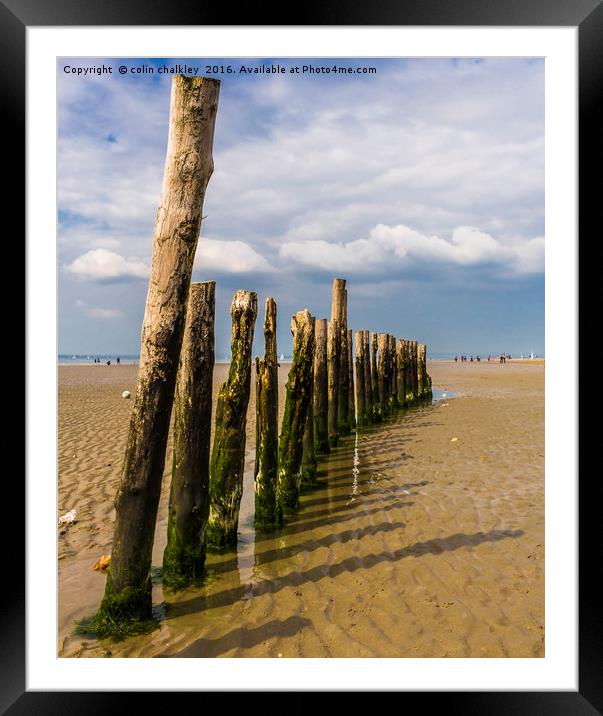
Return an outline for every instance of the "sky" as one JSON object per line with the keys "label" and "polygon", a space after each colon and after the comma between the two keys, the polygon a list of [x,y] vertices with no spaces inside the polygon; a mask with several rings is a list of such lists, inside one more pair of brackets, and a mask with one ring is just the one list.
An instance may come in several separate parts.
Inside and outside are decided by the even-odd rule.
{"label": "sky", "polygon": [[[237,289],[257,291],[259,307],[254,353],[262,354],[264,302],[269,295],[277,300],[279,353],[291,354],[290,317],[305,307],[318,318],[329,317],[333,277],[347,278],[349,328],[382,331],[426,343],[430,354],[544,353],[544,59],[503,59],[97,59],[58,61],[58,218],[59,352],[65,354],[138,354],[156,214],[160,194],[167,143],[171,75],[161,70],[187,64],[207,76],[206,65],[232,67],[231,74],[210,74],[222,80],[214,140],[214,172],[207,188],[193,280],[216,280],[216,359],[229,357],[231,299]],[[291,67],[376,67],[375,73],[291,73]],[[240,67],[278,66],[286,73],[240,73]],[[84,68],[105,65],[113,74],[82,73]]]}

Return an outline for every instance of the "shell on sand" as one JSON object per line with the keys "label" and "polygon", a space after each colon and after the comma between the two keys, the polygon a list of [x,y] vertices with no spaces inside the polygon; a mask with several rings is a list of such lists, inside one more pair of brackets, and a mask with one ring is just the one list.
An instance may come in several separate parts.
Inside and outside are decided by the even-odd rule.
{"label": "shell on sand", "polygon": [[77,513],[75,509],[66,513],[59,518],[59,525],[71,524],[76,522]]}
{"label": "shell on sand", "polygon": [[111,555],[101,555],[100,559],[96,562],[93,568],[96,571],[101,571],[107,568],[111,561]]}
{"label": "shell on sand", "polygon": [[121,395],[121,397],[125,399],[129,399],[131,396],[131,395],[130,391],[126,390],[124,390]]}

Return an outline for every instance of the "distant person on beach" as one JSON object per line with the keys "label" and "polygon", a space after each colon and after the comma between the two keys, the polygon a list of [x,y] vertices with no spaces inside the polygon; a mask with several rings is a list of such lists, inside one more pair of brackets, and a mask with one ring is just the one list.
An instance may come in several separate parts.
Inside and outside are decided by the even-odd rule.
{"label": "distant person on beach", "polygon": [[454,360],[456,363],[458,360],[458,356],[455,355]]}
{"label": "distant person on beach", "polygon": [[480,362],[480,357],[478,354],[476,357],[476,361],[479,362]]}
{"label": "distant person on beach", "polygon": [[120,363],[120,357],[117,357],[116,362],[118,366]]}
{"label": "distant person on beach", "polygon": [[491,355],[490,356],[489,354],[487,359],[489,363],[491,360]]}
{"label": "distant person on beach", "polygon": [[470,357],[470,362],[474,362],[472,361],[474,360],[472,354]]}
{"label": "distant person on beach", "polygon": [[111,361],[109,360],[107,360],[107,365],[109,366],[111,365]]}

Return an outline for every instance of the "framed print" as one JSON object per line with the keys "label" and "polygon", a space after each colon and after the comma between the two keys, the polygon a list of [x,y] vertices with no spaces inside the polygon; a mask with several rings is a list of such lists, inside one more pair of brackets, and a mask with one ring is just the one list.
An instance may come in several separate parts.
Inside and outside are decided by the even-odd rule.
{"label": "framed print", "polygon": [[[223,26],[220,17],[164,8],[12,5],[4,2],[5,94],[16,124],[27,129],[27,466],[25,588],[2,610],[7,638],[3,696],[8,713],[53,712],[70,704],[91,710],[110,707],[112,691],[403,691],[467,713],[593,713],[601,710],[599,625],[586,563],[596,521],[580,516],[580,598],[578,603],[577,336],[577,218],[587,222],[595,188],[577,177],[595,163],[598,138],[593,102],[600,88],[601,5],[470,7],[457,2],[442,13],[428,5],[373,11],[323,9],[292,27],[253,18],[252,25]],[[581,485],[580,507],[595,501],[587,482]]]}

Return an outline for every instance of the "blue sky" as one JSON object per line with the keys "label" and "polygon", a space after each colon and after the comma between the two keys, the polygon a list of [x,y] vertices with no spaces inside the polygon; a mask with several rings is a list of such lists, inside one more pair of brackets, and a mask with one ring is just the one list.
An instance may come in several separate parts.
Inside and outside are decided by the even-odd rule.
{"label": "blue sky", "polygon": [[[214,172],[207,190],[193,280],[217,280],[216,354],[219,359],[229,354],[229,304],[238,288],[257,291],[262,324],[265,297],[274,296],[278,306],[280,351],[290,352],[290,315],[306,306],[316,317],[329,317],[331,280],[336,275],[348,279],[350,328],[384,331],[424,341],[434,353],[544,353],[544,60],[535,59],[296,60],[184,59],[85,59],[58,62],[59,353],[138,354],[155,218],[165,160],[171,75],[157,73],[158,67],[185,64],[205,70],[205,65],[232,65],[235,73],[217,76],[222,80],[214,144]],[[278,64],[288,68],[303,64],[377,67],[377,74],[238,74],[239,67]],[[97,64],[114,67],[113,75],[78,75],[64,72],[64,66],[85,67]],[[154,73],[119,75],[118,66],[154,68]],[[262,331],[257,330],[255,351],[262,352]]]}

